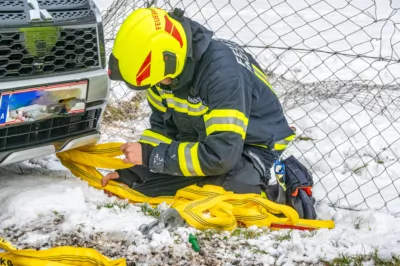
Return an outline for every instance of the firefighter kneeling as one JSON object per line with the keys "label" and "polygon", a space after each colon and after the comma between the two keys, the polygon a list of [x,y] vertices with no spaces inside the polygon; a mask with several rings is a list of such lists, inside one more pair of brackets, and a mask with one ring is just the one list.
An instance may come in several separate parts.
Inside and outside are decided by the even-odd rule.
{"label": "firefighter kneeling", "polygon": [[111,179],[125,184],[135,190],[151,197],[175,195],[178,190],[193,184],[200,186],[208,184],[221,186],[225,189],[237,193],[254,193],[266,195],[269,199],[288,204],[294,207],[302,218],[314,219],[315,213],[311,194],[312,180],[294,157],[285,163],[285,173],[276,185],[269,185],[271,177],[270,170],[295,135],[284,115],[282,107],[268,79],[255,59],[236,43],[227,40],[213,39],[213,33],[198,23],[184,16],[182,11],[177,9],[169,13],[159,8],[142,8],[134,11],[123,23],[116,37],[113,49],[109,59],[109,75],[111,80],[123,81],[132,90],[145,90],[148,102],[152,110],[150,118],[150,128],[144,131],[139,142],[127,142],[121,148],[127,158],[123,161],[136,165],[131,168],[118,170],[105,176],[102,181],[104,187]]}

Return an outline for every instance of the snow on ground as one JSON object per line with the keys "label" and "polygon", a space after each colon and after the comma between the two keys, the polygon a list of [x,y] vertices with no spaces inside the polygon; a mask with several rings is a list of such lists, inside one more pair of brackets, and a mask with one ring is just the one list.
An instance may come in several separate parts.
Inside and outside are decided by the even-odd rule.
{"label": "snow on ground", "polygon": [[[400,217],[396,217],[384,212],[336,210],[324,204],[318,206],[317,211],[320,219],[334,219],[337,227],[331,230],[321,230],[314,232],[304,232],[285,230],[271,232],[267,229],[250,228],[249,230],[216,233],[208,232],[199,232],[191,228],[180,228],[174,232],[165,231],[149,240],[143,237],[138,230],[141,224],[151,222],[154,218],[144,215],[139,205],[127,204],[120,199],[107,197],[103,192],[90,187],[86,183],[75,178],[65,171],[54,156],[48,156],[40,160],[22,163],[20,168],[15,165],[6,169],[0,169],[0,234],[21,248],[34,247],[48,248],[59,245],[72,245],[94,247],[110,257],[126,257],[129,262],[145,261],[150,265],[162,265],[161,261],[180,262],[184,265],[217,265],[216,262],[234,263],[241,265],[253,265],[259,263],[266,265],[286,265],[303,262],[317,264],[321,259],[329,261],[338,257],[342,254],[349,255],[369,254],[377,250],[381,259],[390,259],[392,254],[400,255]],[[197,233],[200,246],[205,250],[205,255],[201,256],[191,250],[188,240],[189,233]]]}
{"label": "snow on ground", "polygon": [[[336,229],[305,232],[284,230],[271,232],[267,229],[253,229],[230,232],[199,232],[192,228],[180,228],[174,232],[165,231],[151,240],[144,238],[138,230],[140,225],[155,219],[142,213],[141,206],[129,204],[114,197],[109,199],[103,192],[92,188],[66,171],[54,155],[0,168],[0,234],[19,247],[47,248],[60,245],[70,245],[94,247],[109,257],[126,257],[130,263],[139,262],[155,265],[174,262],[181,265],[272,265],[290,265],[298,263],[316,264],[322,260],[331,260],[342,255],[369,254],[377,249],[379,258],[386,260],[392,255],[400,256],[400,178],[398,173],[400,150],[400,130],[397,89],[399,70],[399,64],[365,58],[354,58],[322,53],[305,53],[300,50],[284,51],[275,47],[285,47],[321,49],[327,52],[334,50],[349,54],[359,53],[368,56],[395,57],[400,54],[392,51],[399,47],[398,12],[390,13],[390,2],[395,9],[395,1],[309,1],[296,0],[282,1],[252,1],[250,6],[244,7],[248,1],[182,1],[178,4],[185,7],[188,14],[216,31],[218,37],[233,38],[233,30],[238,32],[234,39],[246,45],[256,46],[266,42],[273,47],[266,50],[248,48],[268,70],[272,70],[278,78],[272,79],[275,88],[289,107],[286,114],[291,123],[295,125],[302,138],[293,143],[285,154],[294,154],[312,170],[316,183],[314,192],[318,202],[317,212],[320,219],[335,219]],[[117,122],[103,128],[102,141],[119,141],[136,140],[148,124],[145,107],[142,102],[140,109],[141,115],[131,121]],[[111,99],[117,102],[133,98],[134,94],[119,84],[112,84]],[[197,233],[205,255],[200,255],[192,251],[187,239],[189,233]],[[126,1],[121,12],[129,13],[133,6],[143,5],[143,1]],[[355,77],[359,84],[339,86],[332,79],[348,80]],[[110,6],[112,0],[95,0],[103,10]],[[109,35],[117,29],[120,18],[109,23]],[[342,19],[346,16],[365,28],[361,30],[350,22]],[[395,89],[370,86],[379,84],[394,85]],[[166,1],[158,1],[159,6],[167,5]],[[391,17],[386,25],[381,19]],[[332,202],[343,209],[333,209]],[[112,46],[112,41],[107,44],[108,51]],[[349,38],[343,38],[343,34],[349,34]],[[374,2],[379,7],[375,11]],[[239,32],[235,27],[243,27]]]}

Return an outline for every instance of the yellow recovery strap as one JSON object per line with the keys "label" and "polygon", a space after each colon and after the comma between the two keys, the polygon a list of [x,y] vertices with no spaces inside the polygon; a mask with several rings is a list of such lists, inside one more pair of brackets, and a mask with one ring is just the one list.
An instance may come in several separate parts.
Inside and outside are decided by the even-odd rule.
{"label": "yellow recovery strap", "polygon": [[[178,211],[188,224],[198,229],[213,229],[232,230],[239,224],[243,226],[267,226],[273,229],[288,228],[304,230],[334,227],[334,221],[308,220],[300,219],[296,211],[289,206],[277,204],[256,194],[236,194],[226,191],[221,187],[210,185],[200,187],[193,185],[179,190],[174,197],[148,197],[115,181],[111,181],[103,188],[101,184],[102,175],[95,168],[120,169],[133,166],[123,163],[121,159],[116,157],[122,154],[119,147],[124,143],[108,143],[87,147],[83,147],[57,154],[63,164],[76,176],[86,181],[92,186],[98,189],[105,189],[134,203],[148,203],[154,205],[166,202]],[[94,249],[70,247],[69,246],[52,248],[45,250],[18,250],[0,236],[0,248],[7,252],[0,252],[0,261],[7,266],[28,266],[32,265],[39,266],[65,266],[69,265],[98,266],[123,266],[127,264],[124,258],[113,260],[107,258]],[[277,217],[276,214],[282,214],[286,217]]]}
{"label": "yellow recovery strap", "polygon": [[[93,187],[100,189],[105,189],[121,197],[136,203],[148,203],[152,205],[157,205],[163,202],[170,204],[175,208],[186,221],[190,225],[198,229],[212,229],[233,230],[239,224],[246,226],[266,226],[276,229],[284,228],[307,229],[334,228],[334,222],[330,220],[326,221],[318,220],[308,220],[300,219],[296,211],[291,207],[275,203],[257,194],[236,194],[226,191],[221,187],[210,185],[200,187],[193,185],[182,189],[178,191],[175,197],[148,197],[130,188],[123,186],[119,183],[114,181],[110,181],[107,186],[103,188],[101,184],[102,175],[97,171],[96,167],[111,169],[119,169],[132,167],[133,165],[123,163],[121,159],[114,157],[122,155],[119,147],[124,143],[107,143],[83,147],[57,154],[61,161],[76,176],[86,181]],[[276,214],[282,214],[286,217],[277,217]]]}
{"label": "yellow recovery strap", "polygon": [[89,266],[126,266],[126,260],[123,258],[112,260],[104,256],[97,251],[89,248],[61,247],[52,248],[45,250],[35,250],[31,249],[23,250],[18,250],[8,242],[0,237],[0,248],[7,252],[0,252],[0,257],[1,265],[12,266],[68,266],[72,265]]}

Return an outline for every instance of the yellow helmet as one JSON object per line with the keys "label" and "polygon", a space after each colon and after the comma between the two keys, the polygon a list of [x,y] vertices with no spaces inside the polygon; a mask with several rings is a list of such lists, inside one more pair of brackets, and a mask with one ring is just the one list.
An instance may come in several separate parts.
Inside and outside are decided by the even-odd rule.
{"label": "yellow helmet", "polygon": [[164,10],[157,8],[141,8],[132,12],[122,24],[116,36],[113,49],[109,61],[109,75],[111,80],[120,80],[125,81],[130,88],[137,90],[146,89],[158,83],[168,77],[174,79],[183,71],[188,49],[186,33],[181,23]]}

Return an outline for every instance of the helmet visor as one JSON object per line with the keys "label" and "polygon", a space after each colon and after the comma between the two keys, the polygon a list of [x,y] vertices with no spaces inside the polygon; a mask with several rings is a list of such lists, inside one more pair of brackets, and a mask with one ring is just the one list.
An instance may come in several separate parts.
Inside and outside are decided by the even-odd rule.
{"label": "helmet visor", "polygon": [[127,86],[128,87],[133,90],[145,90],[149,88],[149,86],[148,85],[144,86],[136,86],[130,83],[123,78],[120,71],[119,67],[119,63],[117,58],[111,52],[109,59],[109,64],[108,74],[110,79],[116,81],[124,81]]}

